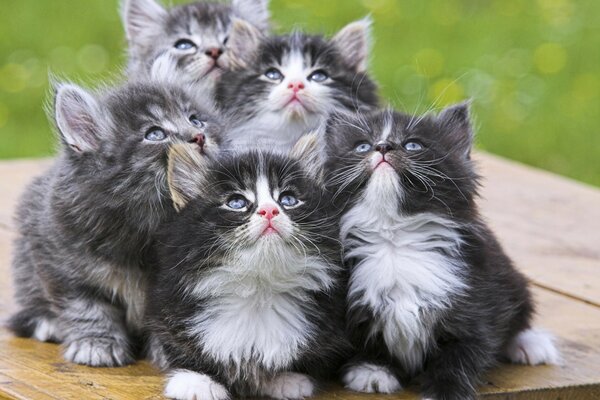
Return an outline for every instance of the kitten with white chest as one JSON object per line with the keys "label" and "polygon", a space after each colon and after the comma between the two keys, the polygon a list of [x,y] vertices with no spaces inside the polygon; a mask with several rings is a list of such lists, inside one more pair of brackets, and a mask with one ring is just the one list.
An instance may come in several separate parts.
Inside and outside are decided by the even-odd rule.
{"label": "kitten with white chest", "polygon": [[174,212],[167,187],[167,152],[174,143],[188,143],[200,157],[212,157],[218,149],[221,122],[203,105],[195,102],[179,87],[149,82],[129,82],[119,87],[93,93],[71,84],[58,85],[55,99],[55,120],[62,146],[54,165],[43,175],[34,180],[23,195],[17,211],[19,235],[15,243],[14,271],[16,300],[21,309],[10,319],[9,326],[17,335],[62,343],[65,358],[69,361],[92,366],[118,366],[133,362],[139,345],[137,338],[143,334],[143,313],[148,270],[142,260],[149,247],[153,233],[167,216]]}
{"label": "kitten with white chest", "polygon": [[229,57],[227,45],[231,31],[233,19],[243,20],[261,31],[268,31],[269,27],[268,0],[233,0],[229,3],[202,1],[166,8],[154,0],[124,0],[122,6],[122,17],[128,43],[128,51],[129,59],[127,72],[130,77],[145,75],[158,66],[169,71],[178,82],[191,85],[206,98],[210,98],[215,85],[229,64]]}
{"label": "kitten with white chest", "polygon": [[390,393],[401,389],[401,381],[422,373],[423,398],[439,400],[467,400],[476,398],[476,387],[481,376],[503,356],[515,362],[555,363],[559,357],[549,335],[530,328],[533,306],[525,277],[518,272],[480,216],[475,202],[478,180],[471,158],[472,137],[467,104],[462,104],[444,110],[440,115],[418,117],[387,111],[353,117],[335,117],[330,121],[325,137],[329,159],[327,170],[328,181],[339,205],[344,208],[341,225],[341,236],[350,270],[347,319],[351,339],[358,352],[346,369],[343,380],[347,388],[358,391]]}
{"label": "kitten with white chest", "polygon": [[246,149],[255,147],[290,149],[301,135],[318,128],[332,112],[345,113],[363,112],[372,109],[378,104],[376,84],[368,77],[367,64],[369,54],[370,20],[365,19],[347,25],[331,38],[295,32],[286,36],[266,37],[257,29],[242,21],[236,21],[236,36],[232,35],[230,43],[231,66],[217,86],[216,95],[217,105],[226,113],[230,113],[233,125],[228,138],[234,148]]}
{"label": "kitten with white chest", "polygon": [[176,147],[172,153],[169,173],[173,198],[181,212],[162,228],[156,239],[155,274],[148,295],[148,317],[155,364],[168,372],[165,395],[170,398],[216,400],[249,396],[265,396],[280,399],[301,399],[312,395],[315,389],[314,379],[332,376],[349,354],[349,345],[344,334],[344,287],[337,219],[331,211],[328,195],[311,174],[298,160],[309,163],[315,148],[309,146],[292,156],[255,152],[220,157],[216,162],[207,163],[195,154]]}

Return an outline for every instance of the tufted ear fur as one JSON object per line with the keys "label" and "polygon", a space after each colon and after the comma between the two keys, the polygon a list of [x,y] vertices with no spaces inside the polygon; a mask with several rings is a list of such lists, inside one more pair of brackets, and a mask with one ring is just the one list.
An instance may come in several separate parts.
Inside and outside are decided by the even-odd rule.
{"label": "tufted ear fur", "polygon": [[55,121],[61,135],[63,142],[73,151],[77,153],[91,152],[97,150],[99,146],[99,135],[102,119],[102,114],[99,106],[95,98],[85,90],[73,84],[66,83],[57,85],[55,99]]}
{"label": "tufted ear fur", "polygon": [[474,136],[470,120],[470,101],[466,101],[446,108],[441,111],[437,118],[441,133],[449,143],[451,147],[451,151],[459,152],[464,158],[469,158],[473,143]]}
{"label": "tufted ear fur", "polygon": [[175,208],[178,212],[182,209],[193,199],[201,196],[204,178],[209,162],[204,156],[200,154],[196,145],[184,144],[175,144],[169,152],[168,161],[168,170],[167,177],[168,185]]}
{"label": "tufted ear fur", "polygon": [[122,0],[121,13],[127,39],[130,45],[137,46],[141,45],[145,46],[150,44],[157,33],[159,33],[163,22],[167,16],[167,12],[164,7],[154,0]]}
{"label": "tufted ear fur", "polygon": [[325,157],[322,143],[321,142],[321,136],[319,132],[312,132],[302,136],[294,145],[290,152],[290,157],[297,160],[302,166],[305,172],[311,177],[321,183],[323,182],[324,176],[323,178],[324,159]]}
{"label": "tufted ear fur", "polygon": [[351,23],[340,30],[332,39],[332,41],[339,51],[341,56],[343,57],[349,66],[357,72],[365,72],[367,69],[371,38],[371,29],[372,21],[370,17],[367,17]]}
{"label": "tufted ear fur", "polygon": [[241,18],[243,18],[248,21],[260,30],[265,31],[269,30],[270,23],[269,0],[232,0],[232,8],[237,15]]}
{"label": "tufted ear fur", "polygon": [[246,68],[253,58],[260,45],[263,35],[256,27],[244,20],[236,18],[233,18],[232,25],[227,46],[227,52],[226,52],[229,62],[229,68],[233,70]]}

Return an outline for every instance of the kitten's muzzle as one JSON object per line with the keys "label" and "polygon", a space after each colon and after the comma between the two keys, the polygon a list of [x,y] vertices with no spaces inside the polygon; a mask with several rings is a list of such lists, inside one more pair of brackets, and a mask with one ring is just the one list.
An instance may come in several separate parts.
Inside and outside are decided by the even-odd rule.
{"label": "kitten's muzzle", "polygon": [[191,140],[188,142],[192,143],[196,143],[201,149],[205,146],[206,142],[206,137],[204,134],[200,133],[196,134],[195,134]]}
{"label": "kitten's muzzle", "polygon": [[206,55],[214,59],[215,61],[219,59],[219,58],[224,52],[225,51],[221,48],[213,47],[214,48],[210,48],[205,51],[205,55]]}

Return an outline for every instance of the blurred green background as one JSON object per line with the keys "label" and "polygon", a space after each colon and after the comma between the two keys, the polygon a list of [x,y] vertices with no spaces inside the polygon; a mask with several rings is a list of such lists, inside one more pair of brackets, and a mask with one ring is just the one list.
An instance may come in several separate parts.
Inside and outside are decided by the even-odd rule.
{"label": "blurred green background", "polygon": [[[279,32],[298,27],[331,34],[348,22],[370,13],[375,21],[372,69],[386,99],[396,106],[410,112],[422,112],[467,98],[473,98],[479,148],[590,183],[600,185],[600,1],[592,0],[327,0],[271,0],[272,17]],[[0,0],[0,158],[34,157],[52,154],[54,150],[54,137],[43,108],[48,99],[48,73],[89,85],[116,77],[124,61],[124,40],[116,0],[18,0]]]}

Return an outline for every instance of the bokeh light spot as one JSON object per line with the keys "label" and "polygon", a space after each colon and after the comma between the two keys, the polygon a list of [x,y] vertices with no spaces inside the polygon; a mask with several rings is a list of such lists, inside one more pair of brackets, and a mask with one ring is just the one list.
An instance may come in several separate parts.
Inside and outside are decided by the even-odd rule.
{"label": "bokeh light spot", "polygon": [[557,43],[546,43],[541,45],[535,50],[534,57],[534,61],[537,68],[542,74],[555,74],[561,71],[565,67],[567,60],[567,53],[564,47]]}
{"label": "bokeh light spot", "polygon": [[436,49],[427,48],[419,51],[415,56],[415,60],[416,68],[417,72],[429,78],[434,78],[438,76],[443,72],[445,60],[443,55]]}
{"label": "bokeh light spot", "polygon": [[17,93],[22,91],[27,87],[28,74],[27,70],[22,64],[9,63],[4,66],[0,71],[0,88],[5,91],[11,93]]}
{"label": "bokeh light spot", "polygon": [[79,51],[77,56],[77,60],[82,69],[89,73],[99,73],[103,71],[106,67],[108,63],[109,59],[108,53],[104,47],[97,45],[86,45]]}
{"label": "bokeh light spot", "polygon": [[430,87],[429,94],[429,99],[433,102],[435,106],[440,106],[440,107],[456,103],[464,99],[464,89],[457,81],[443,78],[437,81]]}

